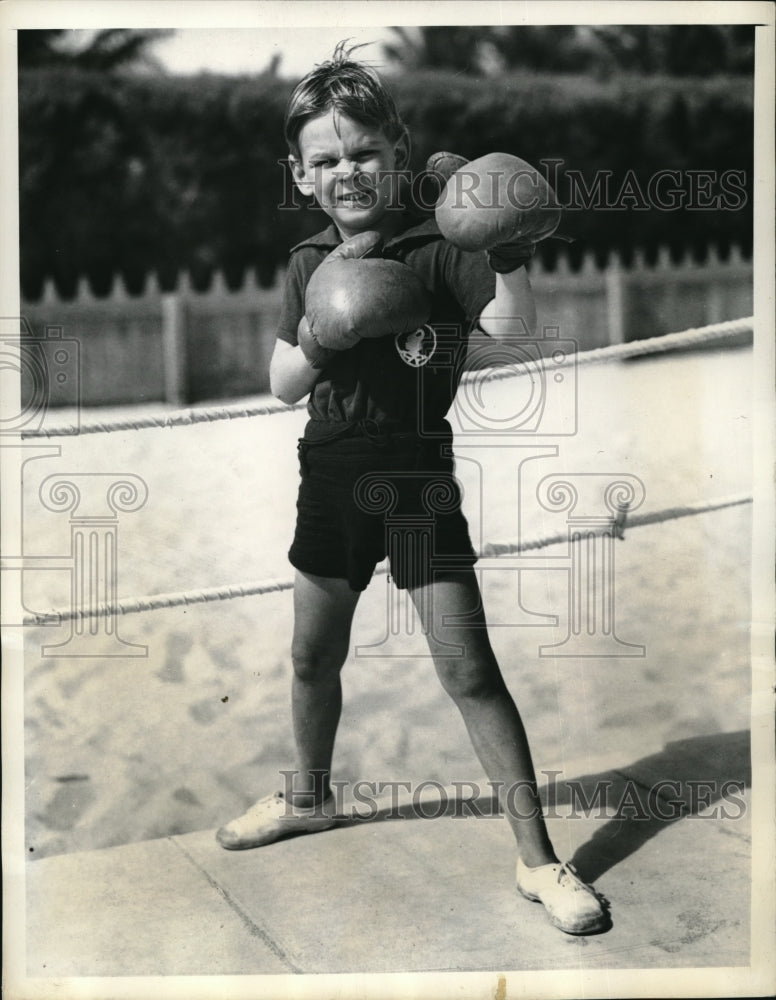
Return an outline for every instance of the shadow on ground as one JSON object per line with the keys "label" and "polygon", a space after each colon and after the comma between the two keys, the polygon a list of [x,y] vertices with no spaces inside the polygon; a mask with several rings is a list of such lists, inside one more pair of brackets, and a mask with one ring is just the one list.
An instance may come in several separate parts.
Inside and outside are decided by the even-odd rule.
{"label": "shadow on ground", "polygon": [[[611,868],[640,849],[644,844],[678,819],[696,817],[700,823],[703,817],[743,820],[747,808],[740,794],[751,785],[751,752],[749,731],[700,736],[671,742],[660,752],[641,759],[626,767],[578,779],[577,785],[586,793],[586,801],[590,803],[598,790],[604,788],[609,813],[614,809],[614,815],[594,833],[593,837],[578,848],[572,860],[583,878],[592,883]],[[575,782],[558,784],[558,805],[578,806],[580,800],[574,801]]]}
{"label": "shadow on ground", "polygon": [[[546,816],[570,819],[594,818],[604,821],[591,838],[577,849],[572,860],[584,880],[591,883],[679,819],[694,817],[700,822],[704,817],[743,820],[747,809],[741,795],[751,784],[751,755],[749,731],[703,735],[670,742],[660,751],[620,768],[569,779],[556,779],[540,788],[540,792]],[[412,802],[393,802],[387,806],[370,803],[370,809],[338,817],[338,826],[404,819],[431,819],[464,815],[494,817],[501,811],[496,795],[466,799],[450,796]]]}

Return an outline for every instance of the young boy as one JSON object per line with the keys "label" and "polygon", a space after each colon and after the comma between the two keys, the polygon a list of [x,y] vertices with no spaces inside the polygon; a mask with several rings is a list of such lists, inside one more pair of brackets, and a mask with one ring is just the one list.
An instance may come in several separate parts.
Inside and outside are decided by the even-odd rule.
{"label": "young boy", "polygon": [[[602,930],[609,922],[599,896],[555,856],[543,818],[526,734],[489,643],[469,535],[453,471],[451,426],[443,419],[452,402],[475,325],[495,339],[535,330],[536,316],[524,263],[532,248],[492,270],[485,253],[462,251],[443,238],[434,219],[420,220],[397,203],[398,178],[409,164],[409,139],[394,103],[377,76],[339,46],[332,60],[317,67],[293,91],[285,117],[292,172],[300,190],[313,196],[332,222],[326,230],[293,249],[288,270],[279,331],[270,371],[273,394],[289,404],[309,395],[309,420],[300,444],[301,477],[296,531],[289,557],[295,568],[292,701],[299,774],[289,803],[280,793],[267,797],[217,832],[218,843],[229,850],[258,847],[294,833],[319,831],[335,825],[329,774],[342,701],[340,673],[348,652],[353,611],[378,562],[388,554],[395,586],[408,590],[425,629],[439,679],[461,713],[476,752],[490,780],[514,791],[507,814],[518,843],[517,887],[528,899],[542,900],[553,923],[567,933],[584,934]],[[375,324],[396,324],[396,334],[363,339],[351,346],[325,347],[311,335],[309,282],[327,255],[354,237],[356,244],[368,233],[381,237],[382,250],[377,275],[404,264],[428,293],[428,321],[414,332],[399,328],[417,303],[403,307],[400,292],[375,308]],[[433,553],[408,536],[389,546],[383,513],[374,511],[361,489],[366,481],[385,485],[408,521],[435,512]],[[323,283],[323,297],[330,293],[333,303],[364,291],[361,286],[329,288]],[[428,487],[444,485],[445,499],[434,507]]]}

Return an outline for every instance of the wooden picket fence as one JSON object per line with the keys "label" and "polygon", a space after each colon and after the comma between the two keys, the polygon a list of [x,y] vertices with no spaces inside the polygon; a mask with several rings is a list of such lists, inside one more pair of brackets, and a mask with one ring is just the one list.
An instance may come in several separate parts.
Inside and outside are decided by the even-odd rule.
{"label": "wooden picket fence", "polygon": [[[40,301],[22,303],[22,314],[35,339],[63,338],[78,341],[81,377],[50,385],[50,405],[98,405],[164,401],[177,405],[261,394],[269,391],[268,372],[278,319],[284,275],[281,271],[274,286],[264,289],[251,276],[237,292],[228,289],[221,273],[216,273],[207,292],[194,291],[185,273],[174,292],[163,293],[152,275],[141,296],[130,296],[117,278],[109,296],[98,299],[83,280],[73,301],[60,300],[49,282]],[[576,340],[579,351],[735,318],[752,312],[752,264],[734,248],[724,262],[711,250],[705,262],[673,262],[665,249],[651,267],[639,255],[628,268],[613,254],[601,269],[590,254],[576,271],[562,257],[551,272],[535,261],[531,265],[531,282],[537,302],[539,329],[557,330],[560,336]]]}

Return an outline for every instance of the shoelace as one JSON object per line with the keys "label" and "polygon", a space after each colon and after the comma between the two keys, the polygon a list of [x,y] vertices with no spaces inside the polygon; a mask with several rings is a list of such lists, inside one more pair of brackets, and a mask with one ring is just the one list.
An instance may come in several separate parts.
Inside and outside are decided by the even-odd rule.
{"label": "shoelace", "polygon": [[275,804],[276,800],[283,800],[283,797],[281,793],[275,793],[259,800],[247,810],[245,815],[249,815],[254,816],[266,811]]}
{"label": "shoelace", "polygon": [[601,897],[593,888],[585,883],[579,876],[575,868],[570,862],[561,863],[558,873],[557,883],[560,884],[564,875],[569,878],[575,887],[580,888],[587,892],[600,901]]}

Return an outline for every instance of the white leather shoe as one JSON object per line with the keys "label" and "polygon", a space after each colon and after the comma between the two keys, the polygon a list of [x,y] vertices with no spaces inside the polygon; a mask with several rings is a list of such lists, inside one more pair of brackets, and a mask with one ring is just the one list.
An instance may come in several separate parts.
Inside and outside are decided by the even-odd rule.
{"label": "white leather shoe", "polygon": [[520,893],[528,899],[542,902],[551,922],[567,934],[591,934],[608,927],[609,917],[602,898],[596,891],[581,880],[570,863],[557,863],[529,868],[518,857],[517,868],[517,887]]}
{"label": "white leather shoe", "polygon": [[297,834],[318,832],[331,828],[336,822],[333,796],[330,796],[317,806],[306,809],[295,807],[285,799],[282,793],[278,792],[261,799],[242,815],[219,829],[216,834],[216,839],[221,846],[229,850],[248,849],[267,845],[285,837]]}

